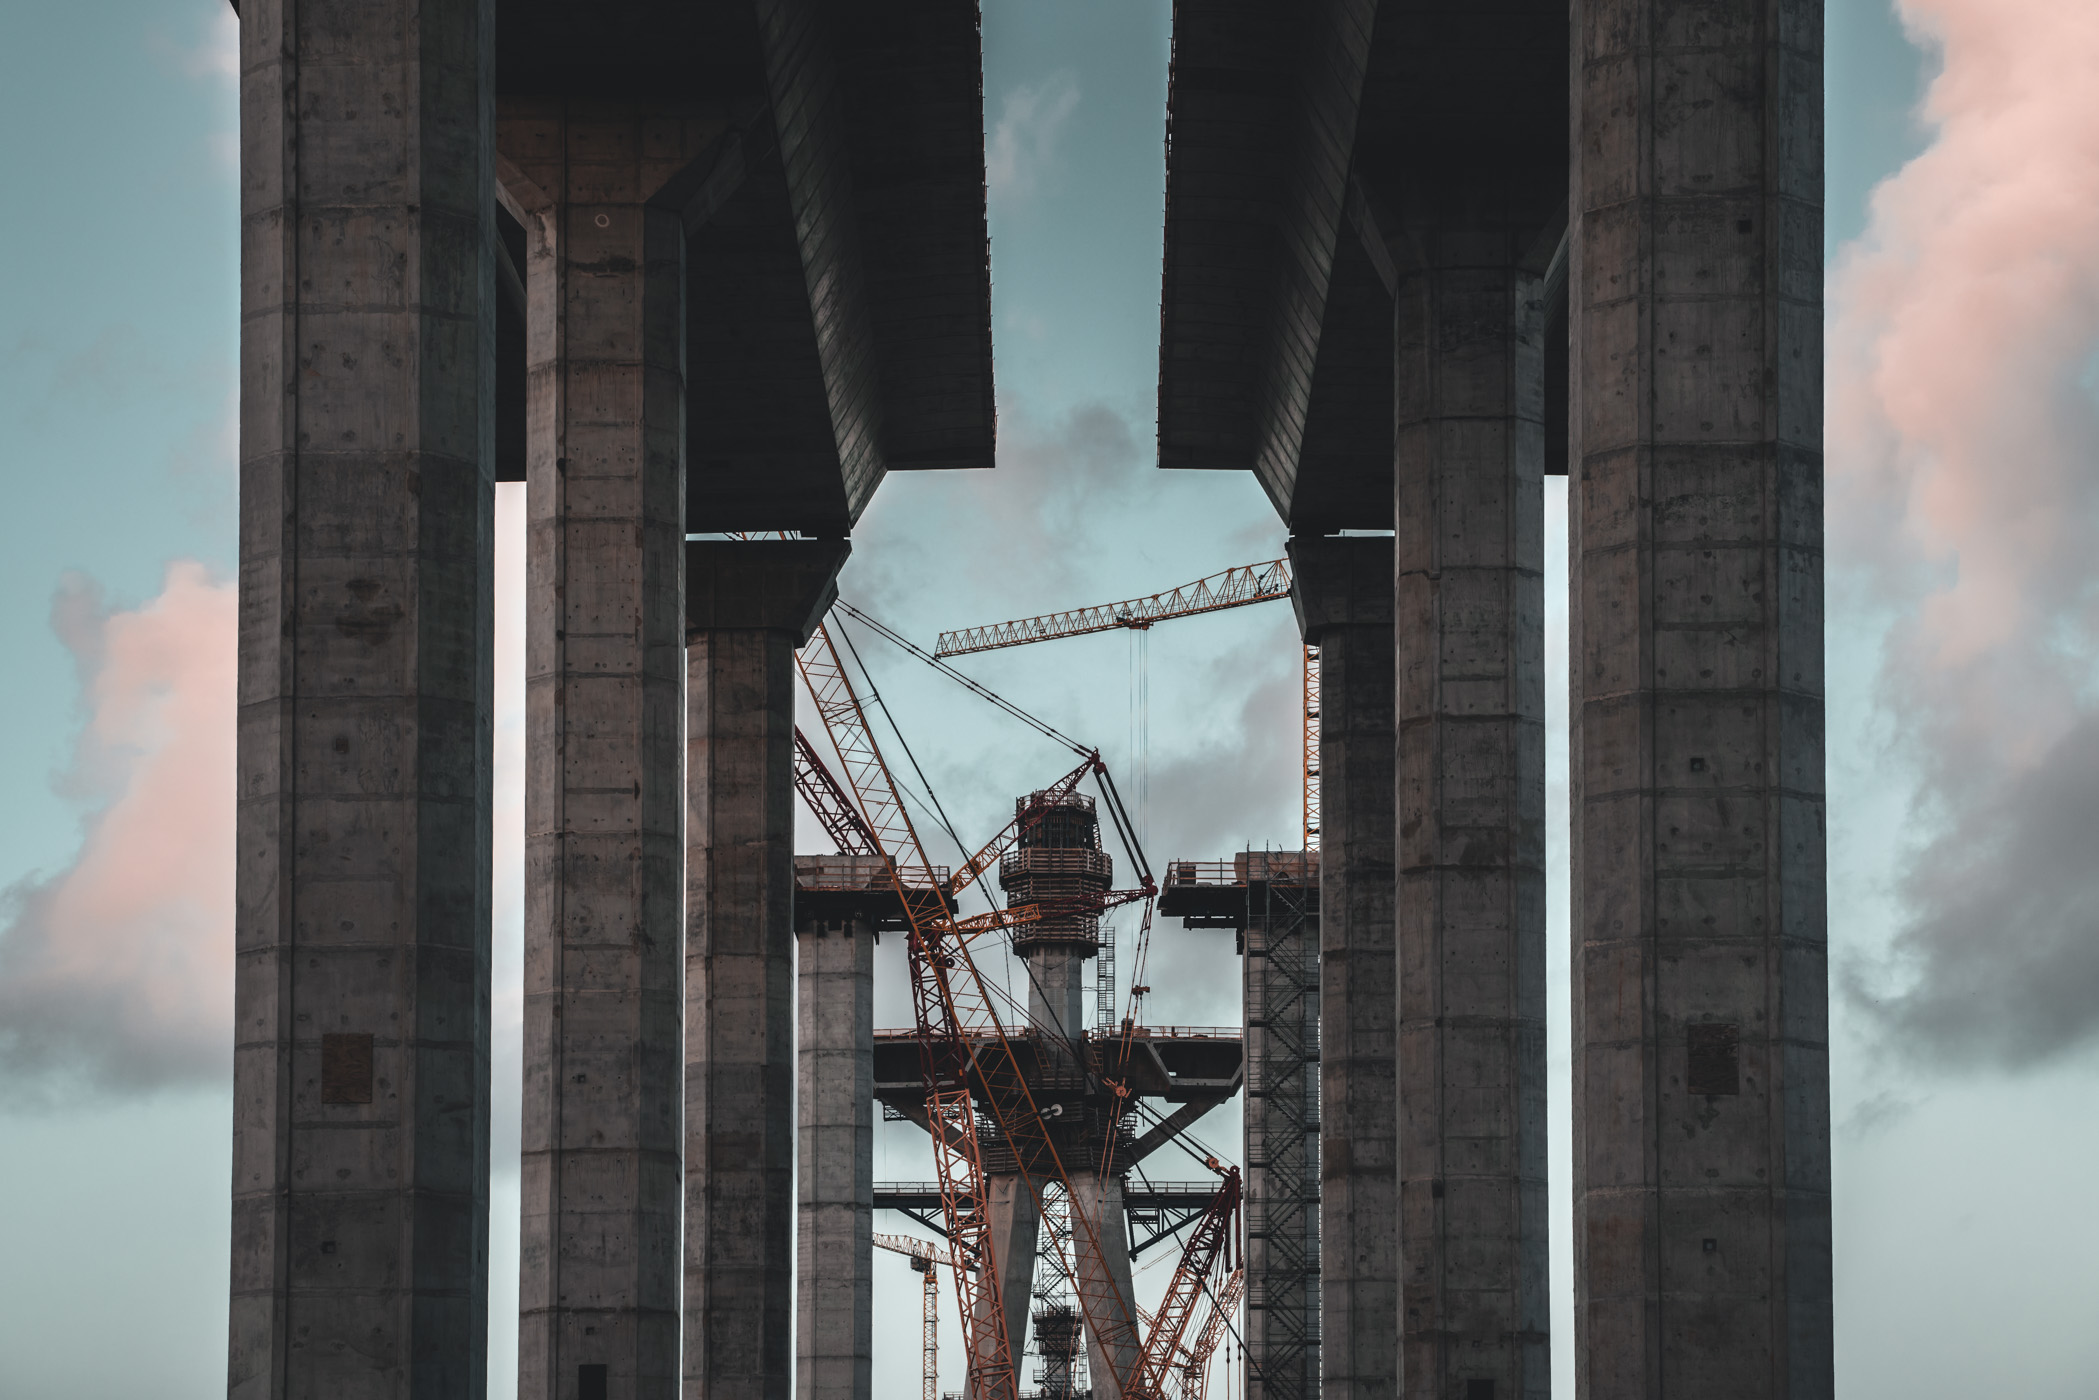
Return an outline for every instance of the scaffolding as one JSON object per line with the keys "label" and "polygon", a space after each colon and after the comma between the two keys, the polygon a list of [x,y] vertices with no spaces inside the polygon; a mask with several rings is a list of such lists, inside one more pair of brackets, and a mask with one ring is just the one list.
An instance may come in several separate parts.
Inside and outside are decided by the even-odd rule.
{"label": "scaffolding", "polygon": [[1319,929],[1317,876],[1266,868],[1260,853],[1250,853],[1247,887],[1244,974],[1247,1062],[1246,1158],[1248,1165],[1246,1310],[1247,1400],[1316,1400],[1320,1393],[1319,1093],[1318,1088]]}

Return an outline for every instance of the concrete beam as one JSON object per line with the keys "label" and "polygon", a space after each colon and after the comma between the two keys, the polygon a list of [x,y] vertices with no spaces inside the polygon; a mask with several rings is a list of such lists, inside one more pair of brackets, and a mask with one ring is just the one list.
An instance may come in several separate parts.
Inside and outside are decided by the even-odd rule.
{"label": "concrete beam", "polygon": [[503,187],[527,231],[528,533],[525,1036],[519,1390],[528,1400],[569,1400],[585,1388],[610,1400],[669,1400],[677,1392],[680,1349],[676,1245],[679,1219],[683,760],[680,729],[684,547],[684,205],[715,163],[727,124],[721,115],[620,104],[504,99],[497,122]]}
{"label": "concrete beam", "polygon": [[759,0],[756,9],[780,152],[804,268],[849,516],[856,521],[885,474],[879,373],[843,124],[852,119],[839,103],[832,41],[820,0]]}
{"label": "concrete beam", "polygon": [[687,543],[686,797],[684,1394],[691,1400],[788,1400],[794,1343],[791,1314],[796,1212],[792,1164],[794,1141],[793,803],[794,651],[820,617],[849,548],[842,540]]}
{"label": "concrete beam", "polygon": [[241,231],[240,583],[233,1181],[228,1395],[246,1400],[319,1395],[439,1400],[485,1390],[489,1073],[494,268],[489,254],[491,5],[473,0],[392,0],[335,10],[250,0],[240,27]]}
{"label": "concrete beam", "polygon": [[1822,569],[1822,7],[1735,0],[1577,0],[1571,323],[1572,956],[1577,1387],[1595,1400],[1674,1396],[1816,1400],[1833,1394],[1827,1030]]}
{"label": "concrete beam", "polygon": [[1330,1400],[1391,1400],[1399,1391],[1399,1350],[1393,1324],[1400,1308],[1395,1082],[1395,849],[1393,800],[1393,541],[1379,536],[1291,540],[1296,585],[1292,593],[1305,641],[1321,648],[1320,1057],[1323,1394]]}
{"label": "concrete beam", "polygon": [[1483,1387],[1510,1400],[1544,1400],[1550,1393],[1547,1247],[1542,512],[1543,298],[1536,236],[1528,229],[1434,224],[1409,231],[1395,289],[1395,616],[1399,902],[1398,1055],[1402,1396],[1437,1400]]}

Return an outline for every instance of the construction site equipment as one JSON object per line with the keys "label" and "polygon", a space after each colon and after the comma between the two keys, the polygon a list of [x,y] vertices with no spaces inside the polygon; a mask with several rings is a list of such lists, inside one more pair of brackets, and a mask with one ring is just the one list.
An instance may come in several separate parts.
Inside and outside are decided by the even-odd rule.
{"label": "construction site equipment", "polygon": [[1213,1157],[1208,1163],[1223,1177],[1213,1200],[1191,1234],[1151,1326],[1138,1362],[1136,1386],[1124,1388],[1125,1400],[1166,1400],[1166,1387],[1180,1351],[1182,1335],[1199,1302],[1211,1291],[1210,1278],[1221,1263],[1227,1271],[1233,1268],[1241,1194],[1241,1178],[1238,1168],[1220,1168]]}
{"label": "construction site equipment", "polygon": [[1160,621],[1289,597],[1293,582],[1287,558],[1232,568],[1171,590],[1134,599],[940,634],[934,655],[944,658],[1070,636],[1120,629],[1144,630]]}
{"label": "construction site equipment", "polygon": [[[1177,588],[1140,598],[941,633],[931,659],[959,656],[1062,638],[1121,629],[1144,631],[1162,621],[1288,598],[1294,583],[1287,558],[1229,569]],[[1317,646],[1304,647],[1302,672],[1303,824],[1304,849],[1317,850],[1321,823],[1319,798],[1320,700]]]}
{"label": "construction site equipment", "polygon": [[798,793],[834,842],[838,853],[843,855],[874,856],[878,854],[875,840],[853,804],[798,725],[795,730],[794,777]]}
{"label": "construction site equipment", "polygon": [[930,1242],[908,1237],[876,1233],[871,1237],[875,1247],[907,1256],[913,1269],[922,1275],[922,1400],[939,1400],[938,1379],[938,1305],[937,1265],[946,1265],[954,1269],[953,1257]]}
{"label": "construction site equipment", "polygon": [[1209,1364],[1243,1296],[1246,1273],[1243,1265],[1234,1269],[1223,1287],[1210,1293],[1211,1308],[1192,1346],[1186,1349],[1184,1359],[1177,1364],[1179,1384],[1177,1400],[1205,1400]]}
{"label": "construction site equipment", "polygon": [[[956,1293],[968,1360],[969,1392],[977,1400],[1019,1400],[1015,1350],[1009,1337],[989,1221],[973,1079],[982,1087],[982,1104],[1039,1208],[1045,1180],[1069,1190],[1070,1180],[981,974],[952,915],[952,901],[1089,775],[1096,776],[1143,879],[1146,899],[1153,889],[1127,817],[1100,757],[1000,700],[1001,706],[1085,755],[1077,768],[1021,805],[1012,823],[949,878],[941,902],[903,900],[912,927],[908,944],[915,1022],[926,1092],[925,1104],[950,1251],[958,1264]],[[931,866],[826,624],[819,625],[797,662],[856,801],[867,837],[888,865],[898,889],[927,883]],[[1137,1352],[1134,1311],[1109,1278],[1068,1270],[1087,1328],[1100,1340]],[[1095,1223],[1081,1210],[1072,1214],[1099,1257]],[[978,1277],[974,1288],[962,1276],[972,1270]]]}

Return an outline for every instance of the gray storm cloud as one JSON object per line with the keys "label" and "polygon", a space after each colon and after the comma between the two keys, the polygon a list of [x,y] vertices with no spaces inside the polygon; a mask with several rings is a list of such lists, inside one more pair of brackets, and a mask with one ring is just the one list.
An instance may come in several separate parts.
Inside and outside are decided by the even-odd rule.
{"label": "gray storm cloud", "polygon": [[1897,1046],[1943,1062],[2019,1066],[2064,1053],[2099,1038],[2099,534],[2099,425],[2093,372],[2099,350],[2099,107],[2089,76],[2099,64],[2099,7],[2046,0],[1900,0],[1904,23],[1943,59],[1921,113],[1933,136],[1927,149],[1874,192],[1870,229],[1839,263],[1832,278],[1829,447],[1832,579],[1865,608],[1891,618],[1876,700],[1896,735],[1894,759],[1916,779],[1911,838],[1895,893],[1905,917],[1885,963],[1853,970],[1852,989]]}

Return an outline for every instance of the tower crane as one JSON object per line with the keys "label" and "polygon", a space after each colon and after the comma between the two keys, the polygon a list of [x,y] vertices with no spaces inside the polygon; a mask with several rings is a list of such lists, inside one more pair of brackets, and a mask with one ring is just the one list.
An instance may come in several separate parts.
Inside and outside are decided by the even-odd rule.
{"label": "tower crane", "polygon": [[[1010,925],[1012,917],[957,921],[953,901],[1089,775],[1096,775],[1143,874],[1144,889],[1110,896],[1119,903],[1155,893],[1099,753],[1056,735],[1084,757],[1076,768],[1022,805],[1007,828],[937,887],[941,899],[902,899],[910,931],[907,950],[929,1128],[964,1337],[970,1394],[977,1400],[1018,1400],[1018,1368],[1007,1326],[995,1253],[972,1079],[982,1086],[981,1106],[1010,1146],[1026,1187],[1040,1202],[1044,1185],[1034,1175],[1047,1167],[1049,1179],[1069,1190],[1070,1178],[968,945],[973,931]],[[798,666],[845,775],[843,785],[831,779],[805,738],[797,747],[796,778],[803,795],[839,819],[833,838],[866,845],[885,862],[897,890],[935,888],[931,865],[825,622],[797,655]],[[1139,1355],[1133,1307],[1104,1271],[1067,1270],[1087,1328],[1098,1338]],[[1073,1212],[1096,1258],[1100,1253],[1096,1224],[1083,1212]],[[1137,1378],[1134,1368],[1118,1387],[1126,1393]],[[857,824],[839,811],[857,806]]]}
{"label": "tower crane", "polygon": [[[1288,559],[1280,559],[1223,570],[1177,588],[1139,598],[940,633],[933,655],[945,658],[1118,629],[1146,631],[1159,622],[1287,598],[1294,583]],[[1320,698],[1317,646],[1306,646],[1303,653],[1302,696],[1303,841],[1306,851],[1318,848],[1321,823],[1319,794]]]}
{"label": "tower crane", "polygon": [[938,1304],[937,1266],[944,1265],[955,1269],[953,1257],[931,1242],[905,1236],[874,1233],[871,1238],[875,1247],[909,1257],[912,1268],[922,1275],[922,1400],[939,1400],[938,1381],[938,1343],[937,1326]]}

